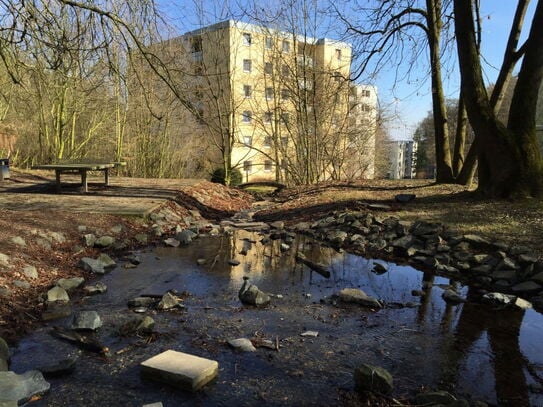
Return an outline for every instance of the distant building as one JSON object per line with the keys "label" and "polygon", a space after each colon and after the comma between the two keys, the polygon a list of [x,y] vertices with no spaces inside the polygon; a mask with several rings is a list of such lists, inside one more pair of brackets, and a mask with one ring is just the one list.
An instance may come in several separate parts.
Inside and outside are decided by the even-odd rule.
{"label": "distant building", "polygon": [[391,165],[390,178],[393,179],[415,178],[416,174],[417,142],[413,141],[397,141],[392,143],[391,154]]}

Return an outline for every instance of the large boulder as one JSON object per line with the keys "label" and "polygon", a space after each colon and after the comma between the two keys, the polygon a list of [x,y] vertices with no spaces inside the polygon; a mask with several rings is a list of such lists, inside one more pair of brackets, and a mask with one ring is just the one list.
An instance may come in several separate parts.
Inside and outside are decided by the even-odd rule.
{"label": "large boulder", "polygon": [[19,404],[22,404],[35,396],[41,395],[47,392],[50,387],[50,383],[46,382],[41,372],[36,370],[32,370],[20,375],[10,371],[0,372],[0,403],[5,402],[15,402]]}
{"label": "large boulder", "polygon": [[68,294],[64,288],[57,286],[56,286],[52,288],[47,292],[47,302],[51,303],[54,302],[60,301],[61,302],[69,302],[69,298]]}
{"label": "large boulder", "polygon": [[75,315],[73,321],[72,328],[78,330],[95,330],[102,326],[102,322],[100,317],[96,311],[81,311]]}

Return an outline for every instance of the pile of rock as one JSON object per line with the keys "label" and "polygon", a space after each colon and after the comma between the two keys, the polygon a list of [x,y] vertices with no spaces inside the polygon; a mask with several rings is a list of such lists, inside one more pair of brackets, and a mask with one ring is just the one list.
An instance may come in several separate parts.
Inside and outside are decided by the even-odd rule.
{"label": "pile of rock", "polygon": [[509,292],[519,296],[531,297],[535,304],[543,305],[543,261],[526,247],[518,246],[509,246],[502,242],[489,240],[481,236],[471,234],[463,235],[447,229],[443,224],[423,221],[410,222],[402,221],[393,216],[382,218],[366,211],[336,212],[312,223],[305,222],[294,225],[293,230],[326,242],[335,248],[348,248],[357,252],[401,257],[423,269],[431,270],[447,276],[478,283],[495,291]]}

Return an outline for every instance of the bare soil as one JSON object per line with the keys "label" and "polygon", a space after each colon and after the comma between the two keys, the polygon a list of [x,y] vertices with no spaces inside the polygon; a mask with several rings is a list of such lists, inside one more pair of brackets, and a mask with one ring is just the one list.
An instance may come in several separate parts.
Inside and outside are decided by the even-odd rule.
{"label": "bare soil", "polygon": [[[330,183],[304,187],[288,188],[269,198],[275,202],[272,208],[256,213],[255,218],[267,221],[283,219],[287,224],[316,219],[335,210],[367,208],[368,203],[388,204],[386,212],[405,220],[421,219],[441,222],[463,233],[475,233],[511,244],[521,244],[532,248],[540,257],[543,253],[543,201],[534,199],[518,201],[480,199],[476,194],[460,186],[435,184],[424,180],[374,180],[355,183]],[[41,308],[39,297],[60,278],[84,275],[76,265],[81,257],[98,255],[96,249],[84,247],[79,226],[86,226],[86,233],[111,234],[112,227],[120,225],[123,231],[115,237],[130,240],[129,250],[138,246],[133,238],[136,234],[149,230],[150,224],[142,218],[56,210],[17,210],[0,208],[0,252],[9,256],[11,268],[0,267],[0,289],[9,289],[10,295],[0,298],[0,336],[10,341],[15,340],[30,329],[39,319]],[[254,199],[245,192],[202,181],[181,188],[167,204],[182,217],[189,216],[189,209],[198,209],[207,219],[221,219],[250,206]],[[49,232],[63,233],[66,242],[53,242],[50,250],[36,243],[38,237]],[[24,265],[33,265],[38,269],[39,279],[30,279],[22,273]],[[395,203],[394,196],[402,193],[416,194],[415,200],[405,204]],[[28,182],[35,175],[11,170],[14,182]],[[11,241],[16,236],[24,238],[28,244],[22,246]],[[20,288],[15,281],[27,281],[31,288]],[[160,185],[161,180],[153,180],[154,185]],[[78,252],[73,251],[77,246],[82,246]],[[41,175],[35,180],[43,182]]]}

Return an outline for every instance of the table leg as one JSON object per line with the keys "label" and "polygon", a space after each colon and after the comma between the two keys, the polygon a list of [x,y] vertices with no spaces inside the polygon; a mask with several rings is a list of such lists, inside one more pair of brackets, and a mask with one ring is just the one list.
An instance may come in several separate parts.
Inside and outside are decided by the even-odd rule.
{"label": "table leg", "polygon": [[56,192],[59,193],[61,192],[61,171],[59,170],[55,170],[56,184]]}
{"label": "table leg", "polygon": [[85,169],[81,169],[83,170],[80,170],[82,182],[82,188],[84,193],[86,193],[88,192],[87,175],[87,170]]}

